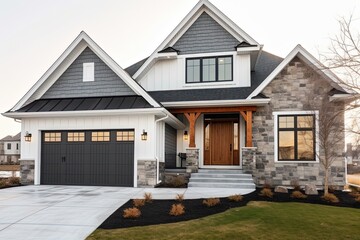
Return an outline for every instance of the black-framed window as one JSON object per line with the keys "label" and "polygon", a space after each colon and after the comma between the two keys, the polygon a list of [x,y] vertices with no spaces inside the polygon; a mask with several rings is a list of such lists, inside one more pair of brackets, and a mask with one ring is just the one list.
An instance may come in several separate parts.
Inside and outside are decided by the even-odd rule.
{"label": "black-framed window", "polygon": [[11,143],[7,143],[7,150],[11,150]]}
{"label": "black-framed window", "polygon": [[278,128],[277,132],[278,136],[278,161],[316,161],[315,152],[315,115],[279,115],[277,120],[278,122]]}
{"label": "black-framed window", "polygon": [[218,56],[216,57],[192,58],[186,59],[186,83],[214,82],[229,81],[233,81],[233,56]]}

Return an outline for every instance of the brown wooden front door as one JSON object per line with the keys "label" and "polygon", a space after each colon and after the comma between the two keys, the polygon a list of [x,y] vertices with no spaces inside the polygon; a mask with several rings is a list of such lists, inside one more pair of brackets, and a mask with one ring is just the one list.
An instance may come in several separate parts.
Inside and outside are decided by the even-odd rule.
{"label": "brown wooden front door", "polygon": [[239,165],[238,152],[238,146],[233,146],[239,143],[233,139],[238,138],[238,125],[232,121],[222,121],[218,122],[214,121],[215,122],[205,122],[205,138],[204,161],[204,165]]}

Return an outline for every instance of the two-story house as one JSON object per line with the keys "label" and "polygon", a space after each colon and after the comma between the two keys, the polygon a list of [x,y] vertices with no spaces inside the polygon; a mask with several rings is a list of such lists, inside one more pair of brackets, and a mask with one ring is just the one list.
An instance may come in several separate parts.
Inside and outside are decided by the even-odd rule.
{"label": "two-story house", "polygon": [[[72,184],[76,185],[153,186],[160,182],[164,168],[186,167],[188,172],[196,172],[200,169],[218,169],[238,171],[242,170],[251,173],[256,184],[270,183],[274,185],[284,185],[313,183],[317,185],[323,185],[323,170],[318,157],[321,153],[317,133],[317,110],[308,105],[308,98],[315,96],[324,99],[336,109],[342,109],[344,105],[343,99],[348,95],[337,83],[337,77],[329,71],[323,69],[318,61],[299,44],[284,58],[265,52],[263,46],[245,32],[207,0],[201,0],[196,5],[150,56],[124,70],[84,32],[77,37],[43,76],[5,116],[20,119],[22,123],[22,135],[21,164],[24,169],[29,169],[29,164],[35,171],[21,175],[25,183],[28,174],[34,174],[34,184]],[[339,157],[332,166],[332,183],[341,187],[345,182],[345,164],[343,156],[344,143],[338,147]],[[185,167],[177,157],[177,153],[187,153]],[[214,180],[213,187],[220,180]]]}
{"label": "two-story house", "polygon": [[1,139],[0,140],[0,164],[19,164],[20,153],[21,149],[20,145],[21,143],[21,133],[16,134],[18,135],[12,136],[9,135]]}

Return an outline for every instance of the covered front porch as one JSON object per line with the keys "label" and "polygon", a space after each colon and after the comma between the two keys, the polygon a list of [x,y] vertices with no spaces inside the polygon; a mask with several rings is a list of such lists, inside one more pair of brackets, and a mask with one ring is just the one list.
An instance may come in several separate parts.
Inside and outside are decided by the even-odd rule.
{"label": "covered front porch", "polygon": [[[170,112],[175,115],[186,125],[186,129],[182,130],[177,130],[176,135],[176,151],[178,155],[176,160],[176,164],[165,164],[166,168],[182,168],[189,172],[197,172],[199,168],[214,169],[244,169],[244,165],[247,165],[246,160],[248,158],[243,156],[253,147],[252,136],[252,118],[253,114],[256,110],[256,106],[233,106],[231,107],[213,107],[191,108],[178,108],[170,109]],[[186,153],[186,158],[181,159],[178,153]]]}

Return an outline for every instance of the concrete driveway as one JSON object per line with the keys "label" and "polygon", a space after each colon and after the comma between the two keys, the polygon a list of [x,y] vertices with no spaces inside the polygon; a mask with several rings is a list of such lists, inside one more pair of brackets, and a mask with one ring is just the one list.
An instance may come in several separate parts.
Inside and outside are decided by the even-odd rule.
{"label": "concrete driveway", "polygon": [[109,216],[118,208],[132,198],[143,198],[145,192],[152,193],[154,199],[174,199],[177,194],[184,194],[185,199],[205,198],[214,197],[224,197],[236,194],[246,194],[252,191],[251,189],[226,189],[196,188],[180,189],[158,188],[133,188],[111,187],[71,186],[56,186],[41,185],[37,186],[27,186],[4,189],[0,190],[0,239],[23,240],[34,239],[38,240],[43,239],[49,240],[52,239],[61,240],[84,239],[90,234]]}
{"label": "concrete driveway", "polygon": [[0,190],[0,239],[65,239],[69,240],[74,239],[84,239],[92,232],[110,215],[120,206],[125,203],[135,195],[138,195],[144,190],[137,188],[101,187],[65,186],[27,186]]}

